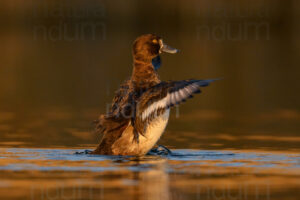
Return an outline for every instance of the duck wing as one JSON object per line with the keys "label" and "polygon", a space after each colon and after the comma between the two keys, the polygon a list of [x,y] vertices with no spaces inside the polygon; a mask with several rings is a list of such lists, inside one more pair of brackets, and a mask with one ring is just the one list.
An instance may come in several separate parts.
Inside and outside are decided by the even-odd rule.
{"label": "duck wing", "polygon": [[98,119],[94,121],[95,125],[96,125],[95,129],[96,133],[102,134],[102,138],[100,143],[96,150],[92,153],[99,154],[112,154],[112,150],[111,148],[114,142],[118,140],[122,135],[123,132],[127,127],[130,123],[131,118],[130,117],[133,110],[131,106],[128,106],[132,100],[132,92],[130,92],[129,82],[127,79],[120,87],[116,92],[112,102],[112,104],[108,112],[108,113],[100,115]]}
{"label": "duck wing", "polygon": [[112,103],[108,112],[108,113],[100,115],[98,119],[93,122],[96,124],[96,132],[99,133],[105,134],[106,133],[110,133],[120,129],[120,126],[124,126],[124,125],[129,123],[130,119],[130,118],[126,117],[127,115],[129,116],[132,111],[132,107],[127,105],[130,105],[131,97],[132,96],[130,90],[129,83],[130,85],[129,80],[126,80],[115,93]]}
{"label": "duck wing", "polygon": [[219,79],[210,79],[206,80],[192,80],[172,81],[162,82],[150,88],[144,92],[138,100],[136,108],[136,118],[135,127],[138,133],[143,134],[145,132],[148,122],[152,120],[156,117],[163,113],[167,109],[174,106],[186,101],[186,99],[194,97],[192,94],[201,93],[200,88],[208,86],[212,82]]}

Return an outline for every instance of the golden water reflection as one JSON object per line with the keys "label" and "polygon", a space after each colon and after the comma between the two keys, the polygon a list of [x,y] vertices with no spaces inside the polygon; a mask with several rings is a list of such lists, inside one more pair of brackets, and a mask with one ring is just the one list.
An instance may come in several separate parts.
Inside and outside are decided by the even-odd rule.
{"label": "golden water reflection", "polygon": [[75,155],[76,150],[56,149],[26,149],[0,148],[0,199],[131,199],[148,199],[152,200],[162,199],[166,200],[171,199],[283,199],[294,199],[299,193],[300,179],[300,155],[295,153],[232,151],[207,151],[175,150],[173,156],[147,156],[140,158],[130,157]]}
{"label": "golden water reflection", "polygon": [[[175,108],[171,114],[170,121],[165,133],[159,143],[172,148],[207,149],[242,149],[249,150],[253,149],[281,151],[285,150],[294,151],[300,151],[300,142],[299,131],[300,125],[300,113],[296,110],[274,110],[245,116],[237,115],[229,116],[225,113],[220,111],[207,109],[194,112],[184,112],[178,113]],[[27,112],[18,111],[10,112],[0,112],[0,145],[3,147],[40,147],[44,148],[49,147],[92,147],[97,145],[101,136],[94,133],[94,128],[92,122],[102,112],[96,108],[77,110],[65,107],[51,107],[34,110]]]}

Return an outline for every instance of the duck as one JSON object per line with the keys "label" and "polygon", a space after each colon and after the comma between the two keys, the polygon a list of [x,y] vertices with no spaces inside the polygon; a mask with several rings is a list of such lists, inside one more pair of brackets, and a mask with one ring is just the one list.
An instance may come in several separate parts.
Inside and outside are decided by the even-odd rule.
{"label": "duck", "polygon": [[174,54],[180,51],[165,44],[162,38],[155,34],[145,34],[138,37],[133,43],[132,51],[133,59],[133,70],[130,78],[124,81],[116,92],[109,110],[106,114],[102,114],[95,122],[96,132],[102,134],[101,140],[97,148],[90,154],[113,155],[136,156],[142,156],[148,153],[156,144],[164,132],[168,122],[171,108],[193,97],[193,95],[201,92],[201,88],[207,86],[216,79],[209,79],[205,80],[191,79],[176,81],[162,81],[159,77],[158,70],[161,66],[161,59],[160,55],[163,53],[169,53]]}

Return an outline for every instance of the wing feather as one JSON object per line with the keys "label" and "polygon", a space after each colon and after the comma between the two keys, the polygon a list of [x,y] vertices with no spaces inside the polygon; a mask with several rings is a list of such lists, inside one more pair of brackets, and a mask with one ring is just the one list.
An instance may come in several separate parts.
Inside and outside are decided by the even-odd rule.
{"label": "wing feather", "polygon": [[138,104],[138,115],[141,115],[141,119],[144,121],[155,112],[160,109],[163,109],[171,107],[185,101],[189,98],[193,97],[193,94],[201,92],[200,88],[207,86],[212,82],[217,79],[211,79],[209,80],[188,80],[178,81],[162,82],[149,89],[142,95],[140,100]]}

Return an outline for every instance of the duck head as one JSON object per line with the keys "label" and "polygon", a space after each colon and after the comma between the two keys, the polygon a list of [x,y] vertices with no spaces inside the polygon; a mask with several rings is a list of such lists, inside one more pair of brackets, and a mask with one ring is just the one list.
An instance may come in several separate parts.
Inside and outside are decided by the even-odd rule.
{"label": "duck head", "polygon": [[146,34],[139,37],[134,41],[133,46],[133,57],[135,61],[138,61],[148,63],[152,63],[156,71],[160,66],[160,59],[159,54],[163,53],[162,52],[170,53],[174,54],[180,51],[167,45],[163,42],[162,38],[156,35],[152,34]]}

